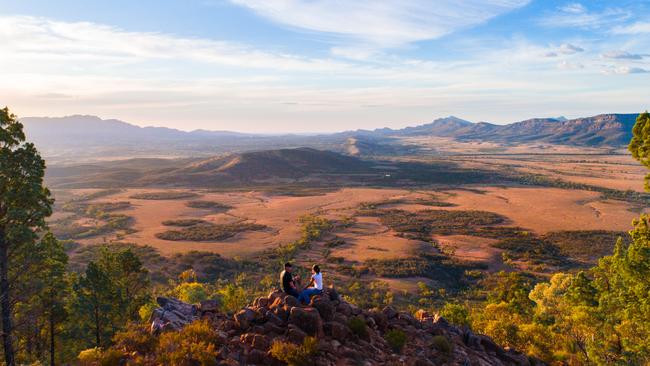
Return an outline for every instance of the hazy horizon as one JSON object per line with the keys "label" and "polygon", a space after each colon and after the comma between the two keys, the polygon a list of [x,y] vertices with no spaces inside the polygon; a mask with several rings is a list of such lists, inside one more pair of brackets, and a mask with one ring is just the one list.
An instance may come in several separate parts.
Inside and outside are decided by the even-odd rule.
{"label": "hazy horizon", "polygon": [[0,50],[1,104],[10,106],[18,116],[52,116],[86,114],[118,119],[142,126],[153,125],[188,130],[198,129],[266,133],[311,133],[387,127],[400,128],[425,123],[442,116],[454,115],[467,120],[504,124],[536,117],[578,117],[617,112],[637,113],[647,109],[646,91],[650,67],[650,23],[634,18],[650,9],[645,1],[480,1],[470,0],[437,2],[435,8],[427,1],[400,3],[385,2],[213,0],[169,1],[100,1],[82,5],[72,0],[57,1],[31,0],[16,2],[0,0]]}

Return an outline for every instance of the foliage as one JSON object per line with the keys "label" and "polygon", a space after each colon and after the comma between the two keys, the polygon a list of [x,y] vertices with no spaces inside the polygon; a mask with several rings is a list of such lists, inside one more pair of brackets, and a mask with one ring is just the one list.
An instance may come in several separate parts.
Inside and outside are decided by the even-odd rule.
{"label": "foliage", "polygon": [[123,353],[116,350],[111,349],[104,351],[100,348],[93,348],[81,351],[78,356],[78,364],[81,366],[111,366],[120,364],[120,362],[124,357]]}
{"label": "foliage", "polygon": [[204,224],[188,226],[180,230],[171,230],[156,234],[156,237],[160,239],[174,241],[218,241],[227,239],[234,236],[239,233],[247,231],[256,231],[266,229],[265,225],[237,222],[239,223],[223,224]]}
{"label": "foliage", "polygon": [[352,317],[348,322],[348,326],[352,333],[363,339],[367,339],[368,335],[367,325],[366,324],[364,320],[358,317]]}
{"label": "foliage", "polygon": [[[650,114],[646,111],[638,116],[635,124],[633,128],[633,136],[628,147],[629,151],[631,152],[633,157],[646,167],[650,169]],[[646,191],[650,191],[650,173],[645,178],[645,187]]]}
{"label": "foliage", "polygon": [[45,227],[45,218],[52,214],[51,206],[53,201],[50,197],[50,192],[43,184],[45,163],[32,143],[27,143],[22,125],[6,107],[0,110],[0,308],[5,362],[9,365],[15,365],[15,351],[13,341],[15,309],[23,300],[18,288],[31,289],[29,271],[34,264],[38,264],[37,259],[30,256],[29,249],[35,242]]}
{"label": "foliage", "polygon": [[340,293],[342,294],[345,300],[356,305],[361,308],[383,307],[392,303],[393,301],[393,294],[386,283],[381,281],[374,281],[367,283],[357,282],[353,282],[347,286],[339,288]]}
{"label": "foliage", "polygon": [[191,366],[209,366],[216,365],[217,361],[216,356],[217,352],[217,348],[222,342],[216,330],[206,321],[196,321],[177,332],[166,332],[160,335],[158,349],[156,353],[159,363],[166,365]]}
{"label": "foliage", "polygon": [[178,285],[173,291],[180,300],[191,304],[195,304],[207,299],[208,297],[206,289],[204,285],[200,283],[196,282],[186,282]]}
{"label": "foliage", "polygon": [[454,303],[445,303],[443,307],[440,310],[440,315],[453,324],[460,326],[470,326],[471,322],[470,315],[468,309],[464,306],[460,304]]}
{"label": "foliage", "polygon": [[310,358],[318,352],[318,341],[313,337],[305,337],[302,345],[298,346],[288,342],[276,341],[272,344],[269,353],[275,358],[281,361],[286,362],[288,366],[306,366],[311,365]]}
{"label": "foliage", "polygon": [[199,196],[195,193],[189,192],[175,191],[162,191],[160,192],[149,192],[137,193],[130,196],[131,199],[152,200],[173,200],[189,198],[193,198]]}
{"label": "foliage", "polygon": [[107,246],[100,251],[100,255],[96,260],[89,263],[84,273],[75,280],[73,285],[75,295],[71,302],[71,306],[77,315],[75,330],[80,338],[91,344],[89,340],[93,340],[96,347],[108,345],[115,331],[123,327],[129,321],[139,319],[139,308],[149,300],[149,288],[148,273],[137,256],[129,248],[116,251],[111,251]]}
{"label": "foliage", "polygon": [[233,313],[239,310],[245,306],[249,302],[250,295],[243,287],[230,283],[225,286],[221,288],[217,292],[221,300],[220,302],[222,310],[229,313]]}
{"label": "foliage", "polygon": [[123,331],[117,332],[113,338],[113,348],[120,349],[127,353],[137,353],[141,355],[145,355],[154,352],[157,345],[158,339],[153,335],[151,333],[145,324],[137,323],[130,323]]}
{"label": "foliage", "polygon": [[193,226],[201,224],[205,224],[208,223],[204,220],[198,219],[177,219],[173,220],[166,220],[162,222],[162,225],[167,226],[186,227]]}
{"label": "foliage", "polygon": [[406,334],[402,331],[398,329],[393,329],[385,333],[384,337],[387,342],[394,352],[399,353],[401,352],[406,343],[407,337],[406,339]]}
{"label": "foliage", "polygon": [[432,338],[431,342],[431,346],[438,351],[446,355],[451,355],[451,354],[453,350],[453,346],[449,340],[444,336],[441,335],[437,335]]}
{"label": "foliage", "polygon": [[211,201],[197,200],[192,201],[188,201],[186,206],[192,208],[209,210],[215,212],[221,212],[226,211],[232,208],[231,206],[217,202]]}
{"label": "foliage", "polygon": [[298,251],[302,249],[308,249],[313,241],[320,239],[324,234],[332,228],[332,223],[325,218],[311,214],[300,216],[299,221],[301,225],[301,238],[293,242],[286,245],[282,245],[276,249],[276,254],[280,263],[286,262],[294,258]]}

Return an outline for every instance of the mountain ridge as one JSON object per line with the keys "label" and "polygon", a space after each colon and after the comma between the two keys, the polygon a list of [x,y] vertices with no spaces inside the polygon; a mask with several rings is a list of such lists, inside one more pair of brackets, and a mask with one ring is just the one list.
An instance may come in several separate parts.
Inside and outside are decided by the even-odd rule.
{"label": "mountain ridge", "polygon": [[[400,139],[416,137],[438,137],[449,138],[459,141],[477,141],[510,144],[536,143],[594,147],[621,147],[629,142],[637,114],[618,114],[613,113],[572,119],[558,118],[533,118],[505,125],[499,125],[487,122],[474,123],[454,116],[439,118],[429,123],[400,129],[383,128],[372,130],[355,130],[329,134],[311,135],[284,134],[280,135],[249,134],[229,131],[212,131],[200,129],[191,131],[185,131],[164,127],[141,127],[115,119],[102,119],[96,116],[84,115],[75,115],[64,117],[26,117],[21,119],[30,138],[45,155],[56,156],[61,155],[79,157],[103,156],[120,154],[124,156],[156,156],[168,154],[176,156],[204,156],[227,152],[238,152],[254,150],[306,147],[363,155],[365,151],[374,154],[398,154],[412,150],[408,146],[400,143]],[[351,141],[359,146],[351,146]]]}

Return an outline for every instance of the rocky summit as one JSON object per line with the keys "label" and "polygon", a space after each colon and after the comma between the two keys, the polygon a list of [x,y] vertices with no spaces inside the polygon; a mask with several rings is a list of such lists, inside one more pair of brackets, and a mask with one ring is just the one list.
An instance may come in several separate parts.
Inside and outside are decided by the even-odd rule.
{"label": "rocky summit", "polygon": [[161,307],[153,312],[152,324],[163,324],[161,332],[176,332],[197,319],[205,319],[216,329],[220,339],[221,348],[218,353],[217,365],[282,365],[286,363],[273,356],[274,343],[303,345],[306,338],[315,339],[315,350],[304,364],[313,365],[524,365],[543,365],[543,363],[514,350],[500,347],[489,337],[477,334],[466,328],[452,325],[439,315],[420,310],[413,315],[398,311],[389,306],[382,309],[362,309],[340,298],[336,291],[331,288],[312,298],[308,306],[300,305],[297,299],[277,290],[272,292],[266,297],[261,297],[232,316],[219,312],[215,301],[206,301],[198,305],[187,304],[175,299],[161,297],[157,299]]}

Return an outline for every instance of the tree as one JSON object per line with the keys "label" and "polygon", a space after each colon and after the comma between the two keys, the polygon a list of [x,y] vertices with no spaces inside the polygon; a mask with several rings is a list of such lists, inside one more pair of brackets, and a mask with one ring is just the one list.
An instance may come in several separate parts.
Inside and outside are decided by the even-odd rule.
{"label": "tree", "polygon": [[54,366],[56,359],[56,349],[55,338],[57,334],[57,328],[58,324],[66,320],[67,314],[64,301],[68,290],[68,283],[66,277],[66,266],[68,261],[68,257],[62,244],[56,239],[52,233],[48,233],[41,241],[41,247],[44,258],[41,275],[43,285],[39,296],[43,312],[43,316],[47,319],[49,340],[49,346],[50,366]]}
{"label": "tree", "polygon": [[80,316],[79,329],[82,337],[93,338],[95,347],[102,347],[108,344],[114,333],[124,327],[128,321],[139,319],[139,310],[149,299],[149,286],[148,273],[137,256],[129,248],[117,251],[112,251],[107,247],[103,247],[96,260],[89,262],[85,272],[75,283],[75,298],[72,305]]}
{"label": "tree", "polygon": [[[633,136],[628,147],[629,151],[631,152],[633,157],[646,167],[650,169],[650,115],[647,111],[642,113],[637,117],[636,122],[633,128]],[[650,172],[645,178],[645,190],[650,192]]]}
{"label": "tree", "polygon": [[[40,231],[46,227],[45,218],[51,215],[52,200],[49,191],[43,184],[45,164],[33,144],[25,142],[23,126],[6,107],[0,110],[0,318],[2,326],[2,339],[5,364],[9,366],[15,365],[15,352],[12,338],[13,334],[13,322],[12,291],[16,278],[10,275],[13,269],[23,267],[19,261],[29,257],[20,255],[25,246],[37,239]],[[22,274],[19,270],[13,273]]]}

